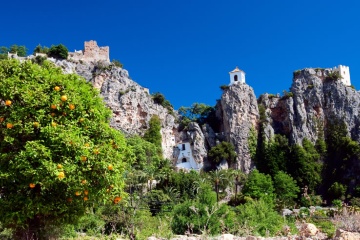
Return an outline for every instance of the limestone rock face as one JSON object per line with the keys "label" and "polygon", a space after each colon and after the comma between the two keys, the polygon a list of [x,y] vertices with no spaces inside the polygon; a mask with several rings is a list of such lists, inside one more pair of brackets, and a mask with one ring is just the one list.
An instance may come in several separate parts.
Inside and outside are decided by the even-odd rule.
{"label": "limestone rock face", "polygon": [[347,125],[348,131],[348,135],[355,140],[360,141],[360,119],[359,115],[360,107],[360,93],[356,91],[352,88],[344,85],[338,80],[331,80],[328,76],[332,73],[331,69],[305,69],[295,73],[291,89],[291,94],[281,97],[271,96],[267,94],[263,95],[260,101],[265,107],[268,138],[275,133],[283,134],[289,137],[291,143],[301,143],[305,137],[314,143],[320,134],[326,134],[327,123],[332,123],[336,120],[344,121]]}
{"label": "limestone rock face", "polygon": [[225,137],[226,141],[230,142],[235,146],[235,150],[237,153],[237,164],[230,167],[235,167],[245,172],[249,172],[253,164],[251,160],[248,144],[249,133],[251,128],[256,128],[257,122],[259,118],[259,114],[257,100],[253,90],[250,86],[244,83],[238,83],[232,85],[226,90],[224,92],[219,103],[217,104],[216,109],[217,116],[221,121],[220,129]]}
{"label": "limestone rock face", "polygon": [[94,87],[98,89],[103,97],[107,105],[113,112],[113,116],[110,122],[112,127],[122,131],[128,135],[136,134],[143,135],[148,128],[151,117],[155,115],[159,116],[162,126],[161,130],[163,154],[165,158],[171,159],[176,141],[177,129],[178,125],[175,121],[176,117],[176,112],[170,114],[168,110],[159,104],[154,103],[148,89],[141,86],[129,78],[128,72],[124,69],[115,66],[104,61],[92,62],[75,62],[53,60],[54,63],[62,68],[65,73],[75,73],[85,78],[87,81],[92,83]]}
{"label": "limestone rock face", "polygon": [[194,159],[197,163],[202,165],[207,159],[207,149],[206,140],[204,136],[203,132],[198,123],[194,122],[190,122],[186,130],[181,131],[178,136],[179,136],[179,141],[184,142],[189,142],[191,146],[193,157]]}

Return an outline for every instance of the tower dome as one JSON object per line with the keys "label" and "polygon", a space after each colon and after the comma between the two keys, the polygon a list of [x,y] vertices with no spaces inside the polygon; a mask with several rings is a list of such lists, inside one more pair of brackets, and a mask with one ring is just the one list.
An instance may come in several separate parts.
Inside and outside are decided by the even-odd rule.
{"label": "tower dome", "polygon": [[229,72],[230,76],[230,84],[228,85],[231,85],[235,83],[242,82],[240,83],[245,83],[245,72],[237,67],[233,70],[234,71]]}

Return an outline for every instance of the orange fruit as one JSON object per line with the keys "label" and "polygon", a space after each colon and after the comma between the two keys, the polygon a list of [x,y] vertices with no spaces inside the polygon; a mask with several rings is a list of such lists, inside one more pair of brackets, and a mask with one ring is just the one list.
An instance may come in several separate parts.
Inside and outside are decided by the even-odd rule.
{"label": "orange fruit", "polygon": [[66,95],[62,95],[60,99],[62,99],[60,100],[64,102],[67,101],[67,96]]}
{"label": "orange fruit", "polygon": [[85,201],[89,200],[88,199],[88,197],[86,196],[82,199]]}
{"label": "orange fruit", "polygon": [[54,117],[57,115],[55,113],[51,113],[51,116]]}
{"label": "orange fruit", "polygon": [[38,128],[39,126],[39,122],[33,122],[33,127]]}
{"label": "orange fruit", "polygon": [[121,197],[117,196],[119,197],[115,197],[114,202],[116,204],[121,201]]}
{"label": "orange fruit", "polygon": [[75,109],[75,105],[73,104],[69,104],[69,106],[70,110],[74,110]]}
{"label": "orange fruit", "polygon": [[50,124],[54,127],[58,126],[57,125],[55,122],[53,122]]}
{"label": "orange fruit", "polygon": [[34,183],[30,183],[29,186],[31,188],[35,188],[36,185]]}
{"label": "orange fruit", "polygon": [[60,164],[58,164],[57,167],[58,169],[62,169],[62,165]]}
{"label": "orange fruit", "polygon": [[111,165],[112,164],[108,165],[108,170],[112,171],[113,170],[113,166]]}
{"label": "orange fruit", "polygon": [[51,109],[56,109],[58,107],[54,104],[51,104]]}
{"label": "orange fruit", "polygon": [[13,128],[13,124],[11,123],[7,123],[6,127],[9,129],[12,129]]}
{"label": "orange fruit", "polygon": [[87,195],[88,195],[89,191],[88,193],[88,190],[84,190],[84,194]]}
{"label": "orange fruit", "polygon": [[94,152],[94,154],[98,155],[100,153],[98,149],[95,149]]}
{"label": "orange fruit", "polygon": [[85,179],[81,181],[82,184],[86,184],[87,182]]}
{"label": "orange fruit", "polygon": [[79,121],[80,123],[84,122],[84,118],[80,118]]}
{"label": "orange fruit", "polygon": [[6,106],[9,106],[13,103],[9,100],[6,100],[5,103]]}
{"label": "orange fruit", "polygon": [[4,121],[4,117],[0,117],[0,123]]}
{"label": "orange fruit", "polygon": [[55,86],[54,89],[56,91],[60,91],[61,88],[59,86]]}
{"label": "orange fruit", "polygon": [[80,191],[76,191],[75,194],[76,196],[80,196],[81,194],[81,192]]}
{"label": "orange fruit", "polygon": [[68,203],[69,202],[72,202],[72,198],[67,198]]}
{"label": "orange fruit", "polygon": [[65,178],[65,176],[64,172],[59,172],[58,177],[60,179],[61,179]]}
{"label": "orange fruit", "polygon": [[87,158],[86,156],[81,156],[81,161],[84,162],[88,159]]}

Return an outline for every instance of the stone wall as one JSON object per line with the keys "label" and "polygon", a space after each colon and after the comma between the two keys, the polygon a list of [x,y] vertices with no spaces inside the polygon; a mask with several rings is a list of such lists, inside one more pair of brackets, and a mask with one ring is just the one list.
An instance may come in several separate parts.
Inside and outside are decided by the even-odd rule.
{"label": "stone wall", "polygon": [[68,60],[79,61],[91,62],[98,61],[104,61],[109,63],[110,62],[109,53],[109,46],[101,47],[98,46],[96,41],[91,40],[87,42],[84,42],[84,50],[81,51],[69,52]]}

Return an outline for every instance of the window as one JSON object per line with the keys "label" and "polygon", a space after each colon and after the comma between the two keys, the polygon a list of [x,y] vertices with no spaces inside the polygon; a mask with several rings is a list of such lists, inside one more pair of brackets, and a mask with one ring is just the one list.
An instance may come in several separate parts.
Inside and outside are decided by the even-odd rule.
{"label": "window", "polygon": [[238,81],[238,76],[236,74],[234,77],[234,81]]}
{"label": "window", "polygon": [[186,160],[188,159],[184,158],[182,159],[182,163],[184,163],[188,161]]}
{"label": "window", "polygon": [[185,150],[185,144],[182,144],[182,150]]}

